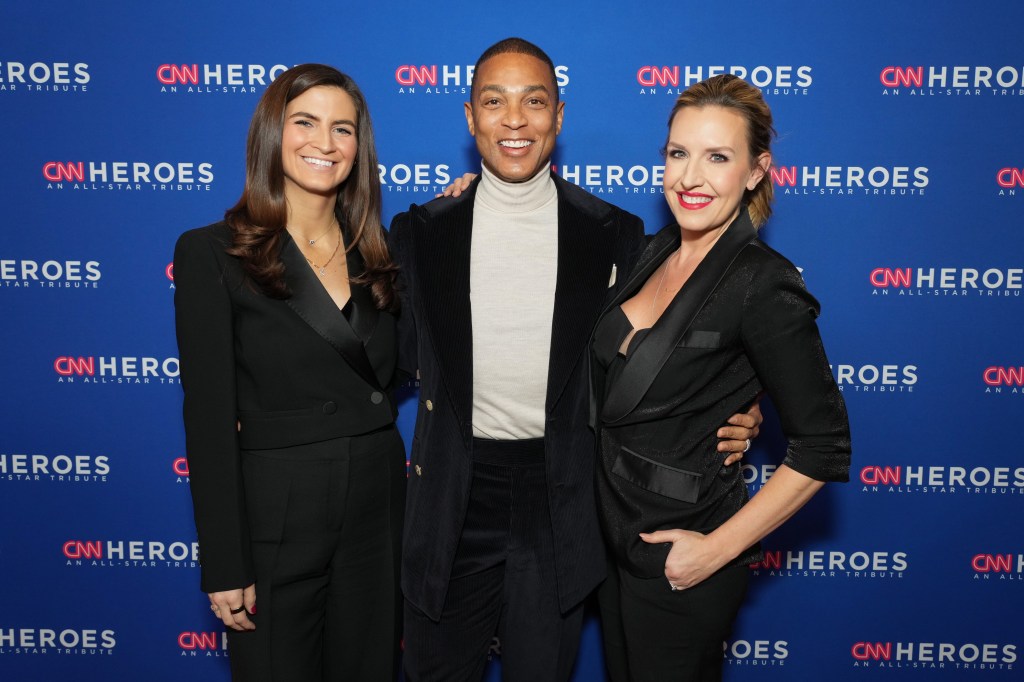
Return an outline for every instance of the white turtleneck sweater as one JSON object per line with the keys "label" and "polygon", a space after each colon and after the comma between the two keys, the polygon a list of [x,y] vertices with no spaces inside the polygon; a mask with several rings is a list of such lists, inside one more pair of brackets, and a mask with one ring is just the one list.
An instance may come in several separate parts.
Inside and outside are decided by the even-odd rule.
{"label": "white turtleneck sweater", "polygon": [[546,165],[536,176],[522,183],[505,183],[484,168],[475,198],[471,247],[470,277],[473,341],[473,429],[474,437],[505,440],[544,437],[545,405],[558,254],[557,191]]}

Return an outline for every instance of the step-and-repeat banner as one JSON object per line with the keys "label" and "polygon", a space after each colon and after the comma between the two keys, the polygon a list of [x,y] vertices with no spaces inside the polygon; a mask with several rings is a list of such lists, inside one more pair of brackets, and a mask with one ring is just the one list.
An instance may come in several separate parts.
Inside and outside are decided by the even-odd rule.
{"label": "step-and-repeat banner", "polygon": [[[567,113],[553,161],[557,174],[644,218],[650,233],[667,223],[660,153],[671,103],[688,85],[717,73],[734,72],[760,88],[777,117],[776,214],[764,232],[766,240],[796,263],[823,307],[820,323],[834,373],[850,408],[855,460],[850,484],[828,486],[795,520],[766,540],[766,560],[751,568],[751,594],[724,652],[728,680],[1022,679],[1024,589],[1024,461],[1020,430],[1024,386],[1024,122],[1024,5],[1010,0],[962,5],[950,2],[604,3],[343,3],[315,0],[305,3],[7,3],[0,15],[0,183],[5,201],[0,233],[0,421],[0,678],[7,680],[227,680],[229,650],[199,586],[173,322],[172,246],[181,231],[216,221],[241,193],[248,119],[267,84],[289,66],[310,61],[330,62],[353,76],[367,95],[376,126],[386,220],[480,165],[462,115],[477,54],[499,38],[520,34],[552,55]],[[743,466],[752,493],[771,476],[785,447],[768,407],[767,427]],[[588,620],[575,680],[603,679],[599,633],[595,619]],[[488,677],[500,676],[500,643],[495,643]],[[415,411],[407,402],[400,419],[407,434]]]}

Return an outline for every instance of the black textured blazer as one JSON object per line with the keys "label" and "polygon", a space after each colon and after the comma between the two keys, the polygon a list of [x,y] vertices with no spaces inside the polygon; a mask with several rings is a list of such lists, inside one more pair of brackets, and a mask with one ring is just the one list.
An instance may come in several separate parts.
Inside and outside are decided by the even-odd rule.
{"label": "black textured blazer", "polygon": [[[680,244],[679,226],[671,224],[654,237],[624,286],[598,323],[593,344],[593,386],[600,455],[598,482],[602,521],[613,553],[626,569],[640,577],[662,577],[668,546],[642,543],[637,533],[676,528],[708,533],[721,525],[748,500],[740,466],[722,468],[716,431],[733,414],[744,410],[763,389],[770,395],[789,443],[784,464],[812,478],[825,481],[847,481],[850,461],[850,433],[844,402],[832,375],[816,324],[819,304],[805,289],[801,275],[790,262],[758,239],[745,209],[721,237],[652,328],[636,332],[624,358],[618,351],[630,327],[618,305],[635,295],[654,271]],[[761,556],[757,545],[734,559],[736,564],[750,563]]]}
{"label": "black textured blazer", "polygon": [[[185,232],[178,240],[174,256],[176,327],[184,401],[184,420],[191,489],[199,541],[203,592],[243,588],[254,581],[240,459],[244,451],[290,447],[365,433],[393,423],[396,413],[391,392],[395,368],[396,346],[394,316],[376,309],[367,289],[353,285],[351,322],[342,314],[309,267],[294,241],[285,232],[280,255],[292,295],[283,301],[264,296],[245,275],[238,260],[224,252],[231,241],[231,231],[224,222]],[[364,269],[357,249],[348,254],[348,270],[354,275]]]}
{"label": "black textured blazer", "polygon": [[[433,619],[440,616],[468,501],[472,474],[472,331],[470,293],[470,252],[476,184],[456,199],[439,199],[396,216],[391,227],[391,254],[401,268],[400,367],[421,374],[420,394],[412,452],[403,546],[402,587],[406,598]],[[579,603],[605,576],[606,562],[594,501],[595,443],[589,424],[588,344],[596,319],[627,275],[643,244],[643,223],[636,217],[553,175],[558,195],[558,260],[546,403],[545,456],[560,608],[564,611]]]}

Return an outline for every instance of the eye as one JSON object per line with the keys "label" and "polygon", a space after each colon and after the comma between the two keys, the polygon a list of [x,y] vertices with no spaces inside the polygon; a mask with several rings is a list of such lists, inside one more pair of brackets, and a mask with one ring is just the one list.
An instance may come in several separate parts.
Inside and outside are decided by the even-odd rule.
{"label": "eye", "polygon": [[347,135],[353,135],[354,131],[347,127],[336,127],[333,131],[337,134],[349,136]]}
{"label": "eye", "polygon": [[685,150],[679,149],[670,149],[666,150],[664,154],[668,159],[679,160],[687,158],[687,154]]}
{"label": "eye", "polygon": [[295,121],[295,124],[300,126],[307,127],[312,127],[312,122],[306,119],[299,119]]}
{"label": "eye", "polygon": [[533,97],[534,98],[529,98],[526,102],[527,105],[537,107],[542,107],[546,106],[546,101],[541,98]]}
{"label": "eye", "polygon": [[727,156],[721,153],[712,153],[710,156],[711,161],[715,163],[723,163],[729,160]]}

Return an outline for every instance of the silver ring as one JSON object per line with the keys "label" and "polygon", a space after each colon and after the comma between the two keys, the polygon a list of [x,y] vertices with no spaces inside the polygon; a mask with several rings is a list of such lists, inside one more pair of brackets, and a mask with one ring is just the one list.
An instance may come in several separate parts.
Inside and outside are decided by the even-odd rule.
{"label": "silver ring", "polygon": [[677,591],[681,589],[681,588],[670,582],[669,583],[671,592],[672,591]]}
{"label": "silver ring", "polygon": [[212,612],[217,613],[219,611],[219,607],[216,605],[211,603],[210,608]]}
{"label": "silver ring", "polygon": [[752,442],[750,438],[746,439],[746,443],[745,447],[743,451],[745,453],[750,449]]}

